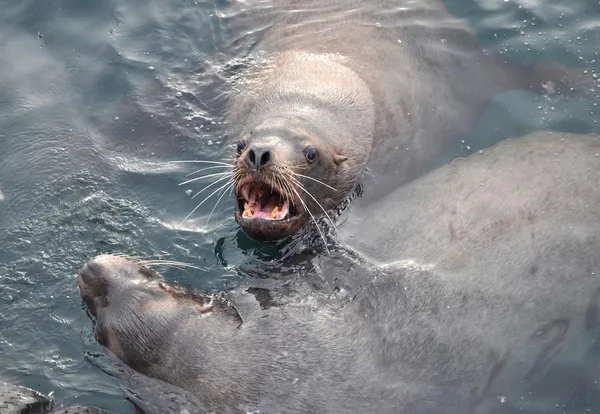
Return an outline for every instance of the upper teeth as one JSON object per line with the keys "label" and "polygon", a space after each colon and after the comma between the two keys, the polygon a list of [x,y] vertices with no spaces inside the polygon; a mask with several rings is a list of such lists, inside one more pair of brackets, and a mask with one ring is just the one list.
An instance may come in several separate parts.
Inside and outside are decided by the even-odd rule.
{"label": "upper teeth", "polygon": [[254,213],[253,208],[252,208],[247,204],[249,203],[245,203],[244,205],[244,209],[248,217],[252,217],[253,213]]}
{"label": "upper teeth", "polygon": [[271,218],[274,219],[276,218],[279,211],[279,206],[275,206],[273,210],[270,215]]}

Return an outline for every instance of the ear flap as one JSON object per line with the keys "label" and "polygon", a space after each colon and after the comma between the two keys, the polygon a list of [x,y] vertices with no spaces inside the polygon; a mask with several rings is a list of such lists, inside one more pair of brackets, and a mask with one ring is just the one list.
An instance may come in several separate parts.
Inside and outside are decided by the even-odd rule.
{"label": "ear flap", "polygon": [[343,162],[349,159],[348,158],[348,157],[336,153],[333,154],[333,159],[334,163],[338,166]]}

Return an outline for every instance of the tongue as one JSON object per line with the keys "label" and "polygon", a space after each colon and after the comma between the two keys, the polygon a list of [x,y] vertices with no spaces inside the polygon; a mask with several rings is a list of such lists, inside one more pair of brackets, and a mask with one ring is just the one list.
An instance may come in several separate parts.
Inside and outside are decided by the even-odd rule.
{"label": "tongue", "polygon": [[264,191],[261,189],[254,189],[248,193],[247,201],[247,207],[243,214],[243,217],[248,218],[260,218],[278,220],[285,218],[288,215],[289,205],[286,200],[281,206],[281,199],[279,195],[273,194],[269,198],[263,197]]}
{"label": "tongue", "polygon": [[275,208],[277,208],[280,200],[278,196],[274,195],[267,199],[265,204],[262,199],[255,207],[254,216],[258,218],[265,218],[270,217]]}

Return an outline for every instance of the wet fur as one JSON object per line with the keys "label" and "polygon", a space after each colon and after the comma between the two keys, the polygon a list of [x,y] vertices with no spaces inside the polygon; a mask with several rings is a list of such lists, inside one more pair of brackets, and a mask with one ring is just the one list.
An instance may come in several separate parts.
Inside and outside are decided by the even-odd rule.
{"label": "wet fur", "polygon": [[[133,284],[146,278],[134,262],[104,255],[92,261],[80,272],[80,291],[102,330],[112,332],[114,341],[106,344],[136,371],[177,386],[202,403],[201,409],[222,413],[251,411],[287,413],[505,413],[522,408],[554,409],[556,404],[569,404],[572,409],[586,409],[585,400],[572,400],[573,392],[594,392],[593,375],[577,365],[592,346],[599,322],[600,252],[600,167],[600,137],[542,133],[499,144],[460,163],[446,166],[398,190],[373,207],[385,208],[389,202],[397,205],[385,227],[375,213],[350,227],[361,234],[362,250],[374,257],[385,258],[389,265],[377,268],[342,252],[322,259],[322,277],[343,290],[320,287],[300,279],[272,288],[273,304],[240,324],[240,318],[226,302],[208,317],[197,310],[194,297],[175,297],[153,282]],[[179,412],[174,402],[159,406],[158,412]],[[578,383],[574,386],[572,372],[578,372]],[[373,253],[380,243],[383,256]]]}
{"label": "wet fur", "polygon": [[[596,83],[582,71],[555,64],[537,64],[528,66],[506,61],[502,56],[486,52],[465,23],[451,16],[440,1],[338,1],[288,1],[253,3],[226,22],[233,33],[254,32],[256,28],[264,28],[252,52],[255,61],[236,85],[230,108],[228,135],[234,140],[243,140],[248,146],[270,142],[275,153],[281,151],[280,161],[289,165],[304,164],[301,145],[294,142],[308,137],[318,146],[324,160],[321,164],[306,167],[307,174],[339,189],[336,193],[313,182],[302,181],[317,199],[328,199],[328,206],[338,204],[361,178],[365,166],[371,170],[363,194],[369,200],[376,199],[421,174],[424,166],[469,132],[494,94],[510,89],[527,89],[543,93],[542,82],[551,81],[565,94],[585,95]],[[284,124],[299,116],[305,125],[301,134],[288,133]],[[264,224],[239,221],[242,227],[258,239]],[[349,158],[336,169],[331,158],[335,152]],[[313,213],[322,213],[312,200],[304,197]],[[293,232],[292,228],[280,229],[282,234]]]}

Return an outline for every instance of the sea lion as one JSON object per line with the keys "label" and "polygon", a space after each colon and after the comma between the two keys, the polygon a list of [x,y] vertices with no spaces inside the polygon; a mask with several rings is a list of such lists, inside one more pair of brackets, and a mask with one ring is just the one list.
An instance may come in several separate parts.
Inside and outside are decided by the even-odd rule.
{"label": "sea lion", "polygon": [[355,187],[366,167],[372,172],[374,185],[365,185],[365,197],[373,200],[421,174],[428,163],[470,131],[494,94],[511,89],[529,89],[540,93],[560,90],[568,94],[590,94],[595,82],[581,71],[556,64],[536,64],[528,66],[506,61],[503,56],[485,52],[466,24],[450,15],[441,1],[371,0],[298,1],[287,0],[248,5],[246,11],[228,19],[234,27],[234,34],[250,33],[268,27],[254,48],[252,65],[236,84],[227,119],[229,138],[238,145],[233,164],[233,177],[236,200],[235,218],[245,233],[258,240],[280,239],[295,233],[311,218],[339,205]]}
{"label": "sea lion", "polygon": [[[381,247],[389,252],[395,240],[399,243],[393,257],[407,259],[379,267],[340,251],[329,256],[318,256],[326,285],[316,286],[301,277],[282,282],[262,294],[246,289],[261,309],[247,314],[219,296],[191,292],[168,283],[156,273],[120,256],[101,255],[91,260],[79,271],[78,280],[81,296],[96,319],[96,336],[99,342],[137,372],[170,384],[199,403],[197,412],[326,413],[417,413],[421,414],[508,413],[522,409],[553,410],[558,403],[566,410],[586,410],[599,403],[594,367],[586,367],[585,354],[593,352],[600,325],[600,209],[600,157],[600,137],[557,134],[538,134],[498,145],[461,163],[444,167],[390,194],[403,208],[390,212],[389,231],[375,228],[366,220],[360,236],[380,244],[379,229],[391,238]],[[175,406],[158,407],[155,412],[179,412]],[[429,207],[431,214],[419,213]]]}
{"label": "sea lion", "polygon": [[54,400],[51,398],[35,390],[25,387],[7,383],[0,381],[0,413],[3,414],[113,414],[110,412],[99,408],[80,406],[73,406],[54,409]]}
{"label": "sea lion", "polygon": [[[375,263],[382,265],[401,259],[409,258],[421,263],[434,263],[437,269],[446,268],[459,273],[472,272],[473,279],[479,279],[479,263],[470,264],[474,253],[488,242],[496,243],[494,261],[487,264],[503,268],[504,249],[512,249],[511,244],[516,232],[528,232],[536,240],[552,226],[554,236],[559,239],[563,231],[568,233],[581,230],[580,236],[582,240],[588,237],[588,232],[578,228],[578,223],[593,223],[598,213],[597,184],[600,168],[600,140],[598,135],[581,135],[542,131],[516,139],[508,140],[466,158],[459,158],[444,166],[372,203],[350,205],[347,219],[338,230],[342,241]],[[534,262],[542,255],[532,243],[530,253],[532,269],[538,265]],[[570,211],[579,215],[574,222],[565,216]]]}

